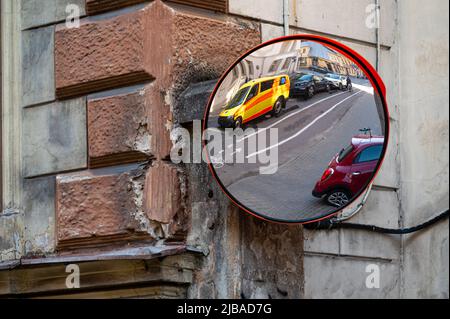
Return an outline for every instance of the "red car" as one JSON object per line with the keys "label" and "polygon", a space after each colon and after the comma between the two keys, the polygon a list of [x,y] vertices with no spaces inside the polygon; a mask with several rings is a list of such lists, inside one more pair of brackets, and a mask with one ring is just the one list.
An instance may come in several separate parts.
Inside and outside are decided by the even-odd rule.
{"label": "red car", "polygon": [[312,195],[319,198],[325,197],[326,202],[331,205],[338,207],[346,205],[352,197],[358,194],[367,184],[371,178],[374,172],[383,149],[384,137],[379,136],[359,135],[352,138],[351,144],[334,156],[321,178],[316,184],[314,189]]}

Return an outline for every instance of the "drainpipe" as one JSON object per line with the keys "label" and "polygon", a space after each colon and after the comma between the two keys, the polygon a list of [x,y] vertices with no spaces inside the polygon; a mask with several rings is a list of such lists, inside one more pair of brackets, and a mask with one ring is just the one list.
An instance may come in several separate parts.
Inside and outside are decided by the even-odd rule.
{"label": "drainpipe", "polygon": [[283,0],[283,14],[284,32],[284,36],[289,35],[289,0]]}
{"label": "drainpipe", "polygon": [[375,67],[377,72],[379,71],[380,59],[380,52],[381,48],[380,39],[380,7],[379,0],[375,0],[376,10],[376,30],[375,28],[376,35],[376,63]]}

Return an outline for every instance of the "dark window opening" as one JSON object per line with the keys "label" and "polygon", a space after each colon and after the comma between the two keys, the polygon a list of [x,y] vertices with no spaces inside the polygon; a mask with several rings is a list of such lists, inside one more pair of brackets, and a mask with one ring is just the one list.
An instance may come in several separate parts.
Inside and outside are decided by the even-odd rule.
{"label": "dark window opening", "polygon": [[278,68],[278,67],[280,64],[282,60],[281,59],[279,60],[275,60],[271,65],[269,69],[269,72],[275,72]]}
{"label": "dark window opening", "polygon": [[267,80],[269,81],[265,81],[261,83],[261,92],[263,92],[272,88],[274,81],[275,80]]}
{"label": "dark window opening", "polygon": [[290,66],[294,59],[293,57],[290,57],[286,58],[286,59],[281,69],[283,70],[287,70]]}

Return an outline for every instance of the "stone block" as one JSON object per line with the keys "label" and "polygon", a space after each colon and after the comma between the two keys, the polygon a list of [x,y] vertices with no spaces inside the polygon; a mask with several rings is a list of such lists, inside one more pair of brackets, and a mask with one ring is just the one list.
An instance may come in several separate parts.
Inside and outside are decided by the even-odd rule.
{"label": "stone block", "polygon": [[70,100],[42,105],[23,109],[23,139],[22,143],[23,155],[23,173],[25,177],[29,177],[83,168],[87,166],[86,123],[86,103],[85,98],[79,98]]}
{"label": "stone block", "polygon": [[[23,247],[23,242],[21,239],[21,234],[23,234],[23,215],[17,210],[10,209],[6,209],[0,215],[0,264],[11,261],[20,259],[22,255]],[[2,285],[0,281],[0,292],[2,287]]]}
{"label": "stone block", "polygon": [[78,5],[80,18],[85,15],[85,0],[44,0],[46,1],[38,0],[21,0],[21,17],[22,29],[27,29],[50,24],[65,20],[69,14],[66,11],[67,5]]}
{"label": "stone block", "polygon": [[89,166],[94,167],[133,162],[146,160],[150,157],[152,152],[150,147],[152,135],[149,131],[147,112],[146,87],[127,93],[88,100],[88,133],[89,155]]}
{"label": "stone block", "polygon": [[54,252],[55,246],[55,176],[46,176],[32,179],[24,179],[23,186],[24,220],[24,255],[42,255]]}
{"label": "stone block", "polygon": [[217,78],[236,59],[247,50],[260,43],[259,24],[242,21],[236,22],[216,20],[171,8],[159,1],[155,1],[141,9],[110,18],[90,21],[86,21],[80,28],[72,29],[60,27],[56,30],[55,41],[56,92],[58,97],[72,96],[111,88],[156,79],[158,86],[166,91],[170,88],[172,92],[163,92],[164,96],[170,101],[172,97],[182,92],[190,83]]}
{"label": "stone block", "polygon": [[283,23],[283,1],[262,0],[249,0],[245,1],[237,0],[229,0],[229,12],[235,14],[246,16],[271,22],[281,24]]}
{"label": "stone block", "polygon": [[138,167],[129,165],[107,169],[103,169],[58,175],[56,181],[57,244],[59,248],[68,248],[72,247],[97,246],[127,240],[150,240],[155,237],[153,226],[144,213],[142,203],[145,172]]}
{"label": "stone block", "polygon": [[265,23],[261,23],[261,32],[262,42],[268,41],[274,38],[276,38],[280,37],[284,35],[284,32],[283,27],[271,24]]}
{"label": "stone block", "polygon": [[241,257],[242,269],[242,280],[243,280],[241,293],[246,298],[302,298],[303,272],[303,234],[301,226],[287,225],[268,223],[242,212],[240,225],[242,241]]}
{"label": "stone block", "polygon": [[[386,298],[399,298],[400,288],[399,267],[398,263],[373,260],[361,258],[361,259],[354,258],[320,255],[305,255],[304,260],[304,272],[305,276],[304,291],[304,297],[308,299],[317,299],[338,298],[342,299],[365,298],[383,299]],[[380,288],[368,288],[366,285],[366,279],[372,272],[366,272],[368,265],[376,265],[380,271]]]}
{"label": "stone block", "polygon": [[157,161],[147,172],[144,196],[145,211],[146,211],[149,219],[162,223],[167,224],[173,220],[177,214],[181,214],[183,205],[182,200],[185,195],[182,190],[183,182],[182,174],[176,166],[163,162]]}
{"label": "stone block", "polygon": [[61,98],[103,90],[123,85],[129,85],[149,80],[153,77],[146,71],[145,55],[147,50],[154,49],[144,46],[144,36],[147,32],[143,23],[142,11],[124,14],[110,19],[84,23],[78,28],[66,28],[62,26],[58,27],[55,34],[55,57],[56,95]]}
{"label": "stone block", "polygon": [[22,105],[26,106],[51,101],[55,99],[54,70],[54,25],[48,27],[23,31],[22,44]]}
{"label": "stone block", "polygon": [[[375,17],[374,2],[370,0],[357,1],[347,0],[336,2],[330,2],[326,0],[300,0],[291,2],[291,8],[294,3],[296,11],[292,11],[291,20],[291,24],[295,24],[304,29],[333,35],[355,39],[367,42],[375,43],[376,39],[375,30],[372,17]],[[381,45],[392,46],[395,39],[395,26],[397,7],[396,1],[392,0],[389,0],[380,2],[381,7],[380,12],[380,20],[381,29],[380,33]]]}

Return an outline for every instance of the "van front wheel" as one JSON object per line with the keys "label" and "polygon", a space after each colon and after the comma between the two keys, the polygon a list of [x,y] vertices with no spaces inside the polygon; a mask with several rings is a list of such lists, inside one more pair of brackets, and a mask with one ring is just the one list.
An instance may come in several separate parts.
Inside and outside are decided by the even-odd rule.
{"label": "van front wheel", "polygon": [[274,105],[272,112],[272,116],[273,115],[278,118],[282,110],[284,102],[282,98],[278,98]]}

